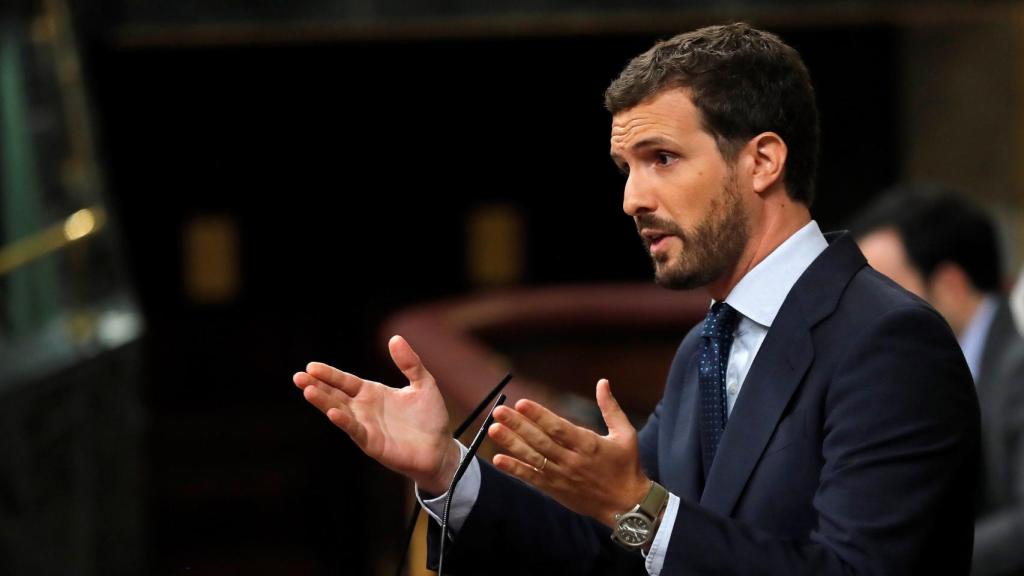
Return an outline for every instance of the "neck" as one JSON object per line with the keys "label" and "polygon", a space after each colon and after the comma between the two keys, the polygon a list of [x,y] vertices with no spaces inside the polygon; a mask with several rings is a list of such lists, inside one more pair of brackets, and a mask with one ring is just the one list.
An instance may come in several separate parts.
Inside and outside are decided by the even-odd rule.
{"label": "neck", "polygon": [[948,320],[951,326],[958,337],[962,338],[971,322],[979,310],[985,294],[978,292],[973,292],[965,294],[957,305],[949,311]]}

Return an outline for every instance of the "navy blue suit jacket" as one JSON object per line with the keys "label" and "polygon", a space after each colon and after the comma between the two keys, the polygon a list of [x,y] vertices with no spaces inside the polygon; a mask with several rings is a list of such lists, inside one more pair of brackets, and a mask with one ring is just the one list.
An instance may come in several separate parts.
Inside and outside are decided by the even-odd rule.
{"label": "navy blue suit jacket", "polygon": [[[792,288],[756,356],[735,405],[706,483],[702,478],[698,420],[697,358],[700,348],[699,325],[686,336],[676,354],[662,399],[638,437],[644,471],[681,499],[662,574],[807,575],[842,574],[969,574],[979,438],[978,406],[971,377],[959,347],[946,322],[931,308],[870,268],[848,235],[831,235],[829,245]],[[609,540],[609,530],[591,519],[577,515],[533,489],[484,464],[479,499],[450,548],[445,570],[451,574],[646,574],[641,555],[623,551]],[[436,554],[436,528],[429,549]]]}

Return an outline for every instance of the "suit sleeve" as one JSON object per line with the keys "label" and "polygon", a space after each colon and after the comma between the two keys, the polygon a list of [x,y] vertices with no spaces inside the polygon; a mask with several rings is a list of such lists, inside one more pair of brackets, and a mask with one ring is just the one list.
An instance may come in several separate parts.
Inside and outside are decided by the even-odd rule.
{"label": "suit sleeve", "polygon": [[[978,409],[971,380],[961,353],[946,323],[932,311],[917,305],[893,310],[868,323],[860,335],[854,335],[834,370],[822,403],[824,427],[821,454],[824,462],[813,503],[818,525],[805,539],[783,539],[736,520],[719,516],[691,502],[681,502],[662,576],[689,574],[764,575],[916,574],[947,552],[950,559],[943,573],[967,574],[970,556],[971,506],[947,506],[953,498],[972,498],[978,445]],[[964,525],[966,551],[929,550],[934,525]]]}
{"label": "suit sleeve", "polygon": [[[479,497],[457,537],[450,541],[446,554],[446,572],[453,574],[521,575],[546,574],[602,576],[623,575],[647,575],[643,559],[639,553],[630,553],[611,542],[609,529],[597,522],[568,510],[547,496],[481,461],[481,483]],[[436,569],[438,560],[439,526],[431,521],[428,531],[428,567]]]}

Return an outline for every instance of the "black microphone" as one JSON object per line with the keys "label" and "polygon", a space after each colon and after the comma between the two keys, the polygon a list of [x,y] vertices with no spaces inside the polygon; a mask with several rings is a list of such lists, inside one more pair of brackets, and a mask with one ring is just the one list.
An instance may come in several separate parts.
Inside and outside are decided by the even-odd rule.
{"label": "black microphone", "polygon": [[493,415],[494,410],[506,401],[506,396],[502,393],[497,398],[470,446],[467,453],[462,459],[448,489],[443,511],[441,527],[441,538],[438,569],[438,576],[444,576],[444,561],[447,544],[447,527],[451,503],[456,486],[475,456],[486,435],[486,430],[494,420]]}
{"label": "black microphone", "polygon": [[[503,404],[506,398],[501,392],[514,376],[509,372],[488,394],[474,409],[470,414],[456,429],[453,434],[453,438],[459,438],[465,431],[477,418],[494,398],[500,395],[491,408],[485,421],[474,439],[466,456],[462,461],[448,489],[442,520],[441,546],[439,560],[439,575],[442,567],[447,536],[447,521],[452,495],[456,484],[460,480],[483,440],[487,428],[493,421],[493,411],[499,405]],[[406,532],[405,542],[399,562],[396,569],[396,576],[402,576],[409,549],[421,508],[416,498]]]}

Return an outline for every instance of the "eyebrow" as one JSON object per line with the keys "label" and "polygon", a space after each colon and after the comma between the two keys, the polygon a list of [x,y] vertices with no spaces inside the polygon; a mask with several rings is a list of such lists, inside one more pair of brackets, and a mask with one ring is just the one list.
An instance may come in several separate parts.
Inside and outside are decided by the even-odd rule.
{"label": "eyebrow", "polygon": [[[659,136],[650,136],[634,143],[630,148],[634,151],[638,151],[649,148],[659,147],[671,145],[672,143],[669,139]],[[613,151],[609,153],[612,160],[617,162],[623,159]]]}

